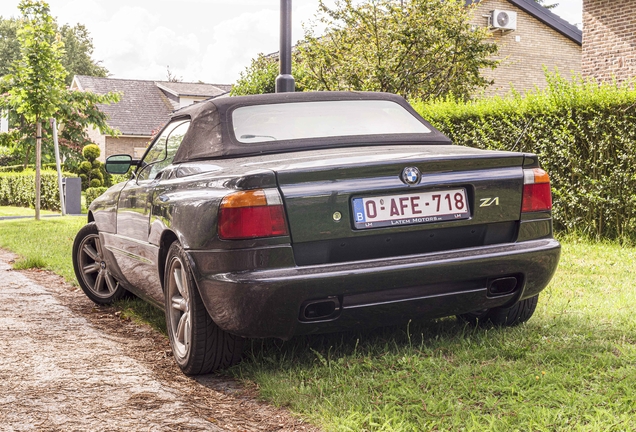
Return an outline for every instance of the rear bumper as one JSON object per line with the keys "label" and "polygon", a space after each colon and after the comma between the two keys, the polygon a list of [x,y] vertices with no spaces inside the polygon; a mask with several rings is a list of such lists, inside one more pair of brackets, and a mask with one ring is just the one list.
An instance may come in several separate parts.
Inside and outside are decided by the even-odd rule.
{"label": "rear bumper", "polygon": [[[557,267],[560,255],[560,244],[552,238],[516,243],[410,256],[335,264],[215,273],[206,270],[214,252],[189,251],[201,296],[213,320],[224,330],[244,337],[274,337],[287,339],[296,334],[319,333],[386,325],[423,317],[434,318],[511,304],[521,299],[535,296],[548,285]],[[341,311],[325,320],[309,322],[301,321],[300,314],[304,302],[335,297],[341,305]],[[513,275],[521,281],[513,292],[502,295],[490,295],[487,287],[490,280]]]}

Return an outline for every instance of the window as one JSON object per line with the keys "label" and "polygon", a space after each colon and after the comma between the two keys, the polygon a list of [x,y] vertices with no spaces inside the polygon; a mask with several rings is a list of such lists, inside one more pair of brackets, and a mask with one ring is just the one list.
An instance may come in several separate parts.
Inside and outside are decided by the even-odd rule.
{"label": "window", "polygon": [[257,143],[269,141],[362,135],[431,133],[430,129],[402,106],[392,101],[372,100],[348,101],[330,101],[287,103],[239,107],[231,114],[236,139],[242,143]]}
{"label": "window", "polygon": [[154,179],[163,169],[171,164],[178,149],[190,125],[190,120],[185,121],[181,120],[173,123],[166,128],[147,153],[143,160],[142,169],[138,175],[138,180],[143,180]]}

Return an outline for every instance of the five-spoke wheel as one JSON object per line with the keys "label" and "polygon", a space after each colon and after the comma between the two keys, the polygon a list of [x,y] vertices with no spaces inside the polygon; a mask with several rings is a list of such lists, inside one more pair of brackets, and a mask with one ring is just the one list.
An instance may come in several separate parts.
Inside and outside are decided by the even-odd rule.
{"label": "five-spoke wheel", "polygon": [[183,263],[178,256],[172,256],[167,265],[168,270],[166,274],[167,281],[166,294],[170,301],[166,312],[171,333],[174,339],[173,346],[174,355],[182,358],[186,358],[190,347],[191,331],[191,315],[189,305],[188,281],[187,281]]}
{"label": "five-spoke wheel", "polygon": [[217,326],[209,315],[201,298],[194,280],[187,255],[179,243],[175,241],[168,250],[164,274],[164,286],[166,323],[173,354],[177,363],[184,373],[191,375],[203,374],[231,366],[239,361],[242,351],[243,339],[239,337],[226,332]]}
{"label": "five-spoke wheel", "polygon": [[73,247],[73,263],[75,273],[81,288],[88,297],[96,303],[101,304],[109,304],[122,297],[127,292],[112,275],[108,269],[104,257],[102,246],[97,228],[94,222],[86,225],[76,235]]}

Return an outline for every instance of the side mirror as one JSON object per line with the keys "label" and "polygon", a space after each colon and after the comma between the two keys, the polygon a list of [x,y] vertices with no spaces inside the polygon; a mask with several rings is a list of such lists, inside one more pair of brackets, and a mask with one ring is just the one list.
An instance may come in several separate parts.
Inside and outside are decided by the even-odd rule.
{"label": "side mirror", "polygon": [[123,155],[115,155],[111,156],[106,159],[105,168],[108,173],[113,174],[126,174],[129,170],[131,166],[138,164],[138,161],[132,159],[130,155]]}

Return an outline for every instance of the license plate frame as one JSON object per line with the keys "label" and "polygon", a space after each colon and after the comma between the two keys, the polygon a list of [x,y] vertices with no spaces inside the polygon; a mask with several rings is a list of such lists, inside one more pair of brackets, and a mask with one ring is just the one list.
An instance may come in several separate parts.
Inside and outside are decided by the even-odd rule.
{"label": "license plate frame", "polygon": [[354,228],[358,230],[386,227],[392,227],[443,222],[448,221],[469,219],[471,215],[466,188],[454,188],[450,189],[429,191],[416,191],[405,193],[386,195],[359,196],[351,198],[351,205]]}

